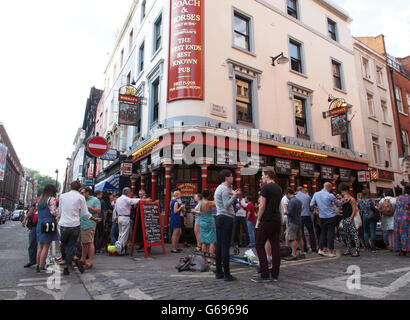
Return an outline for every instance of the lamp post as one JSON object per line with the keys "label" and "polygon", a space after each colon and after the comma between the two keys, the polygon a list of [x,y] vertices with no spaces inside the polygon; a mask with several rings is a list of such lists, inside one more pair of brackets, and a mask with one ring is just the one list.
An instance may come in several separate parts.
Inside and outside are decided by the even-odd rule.
{"label": "lamp post", "polygon": [[277,64],[284,64],[288,62],[289,62],[289,58],[285,57],[283,53],[283,52],[277,56],[273,57],[271,57],[272,61],[272,66],[275,66],[275,60]]}
{"label": "lamp post", "polygon": [[56,172],[56,176],[55,185],[57,189],[58,174],[58,169],[56,169],[55,174]]}

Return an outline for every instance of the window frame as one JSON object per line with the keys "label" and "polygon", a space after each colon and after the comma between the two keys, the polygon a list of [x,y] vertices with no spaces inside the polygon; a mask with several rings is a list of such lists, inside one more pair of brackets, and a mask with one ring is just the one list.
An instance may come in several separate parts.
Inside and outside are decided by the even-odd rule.
{"label": "window frame", "polygon": [[[393,166],[393,142],[390,140],[386,139],[385,141],[386,149],[386,158],[389,163],[389,166],[387,167],[392,168]],[[390,144],[390,148],[388,147]]]}
{"label": "window frame", "polygon": [[145,40],[143,40],[140,45],[138,51],[138,75],[142,73],[144,71],[145,59]]}
{"label": "window frame", "polygon": [[[239,50],[250,55],[255,56],[254,31],[254,20],[252,16],[237,8],[232,7],[231,13],[232,29],[232,48]],[[235,30],[235,17],[246,21],[247,25],[247,29],[248,35],[245,35]],[[239,34],[242,36],[247,37],[247,41],[248,47],[247,49],[240,46],[235,43],[235,34]]]}
{"label": "window frame", "polygon": [[[300,14],[299,1],[297,0],[285,0],[285,4],[286,10],[287,15],[297,20],[300,20]],[[295,6],[296,9],[290,8],[289,5],[289,1],[290,1],[294,2]],[[295,13],[296,17],[289,13],[289,9],[290,10]]]}
{"label": "window frame", "polygon": [[[371,74],[370,63],[370,59],[364,56],[362,56],[361,59],[362,70],[363,78],[368,81],[373,82],[372,79]],[[364,62],[367,61],[367,69]]]}
{"label": "window frame", "polygon": [[[376,82],[379,87],[384,87],[384,77],[383,66],[376,64]],[[377,71],[381,70],[380,71],[380,72]],[[380,79],[380,83],[379,81]]]}
{"label": "window frame", "polygon": [[[253,102],[253,94],[254,96],[253,87],[253,80],[245,78],[245,77],[239,75],[235,75],[235,85],[236,89],[235,92],[236,92],[235,96],[236,118],[236,124],[238,125],[253,126],[255,125],[254,121]],[[237,80],[248,83],[249,91],[249,103],[243,102],[245,101],[238,100],[238,87]],[[247,110],[249,114],[249,107],[250,109],[250,122],[249,120],[245,120],[239,119],[238,104],[238,102],[245,104],[247,104]],[[244,89],[247,87],[240,87]],[[242,94],[242,90],[241,88],[241,92]]]}
{"label": "window frame", "polygon": [[158,52],[162,49],[163,31],[163,16],[161,11],[156,18],[153,24],[153,50],[152,54],[153,58],[155,57]]}
{"label": "window frame", "polygon": [[[337,22],[333,19],[329,17],[326,17],[327,25],[327,34],[328,38],[329,38],[336,42],[339,42],[338,31]],[[330,26],[334,26],[334,32],[331,32],[329,29]],[[333,36],[334,34],[334,38]]]}
{"label": "window frame", "polygon": [[141,4],[141,17],[140,22],[142,22],[146,16],[146,0],[144,0]]}
{"label": "window frame", "polygon": [[[368,117],[373,119],[377,119],[376,115],[376,111],[374,101],[374,94],[367,92],[366,96],[367,100],[367,105]],[[371,114],[370,109],[369,101],[369,97],[371,97],[370,101],[372,102],[372,106],[373,114]]]}
{"label": "window frame", "polygon": [[403,153],[408,155],[409,153],[409,136],[407,131],[403,130],[402,131],[402,135],[404,148]]}
{"label": "window frame", "polygon": [[[292,72],[302,76],[307,77],[306,73],[306,69],[304,55],[304,43],[290,36],[288,36],[288,41],[289,59],[289,70]],[[300,60],[300,66],[301,72],[300,72],[296,70],[292,69],[292,59],[294,60],[296,59],[292,58],[291,51],[291,44],[298,46],[299,46],[299,50]]]}
{"label": "window frame", "polygon": [[[403,97],[402,99],[401,88],[397,86],[395,88],[396,92],[395,93],[395,97],[397,102],[397,106],[399,113],[406,115],[408,115],[404,112]],[[401,105],[401,109],[400,107]]]}
{"label": "window frame", "polygon": [[[332,57],[331,58],[331,71],[333,83],[333,89],[346,93],[345,83],[344,81],[343,64],[342,62]],[[341,88],[335,87],[335,78],[333,65],[335,64],[338,65],[339,69],[340,87]]]}
{"label": "window frame", "polygon": [[[310,140],[310,136],[309,132],[310,132],[308,124],[308,120],[307,107],[308,103],[306,98],[296,94],[293,97],[293,102],[292,100],[293,106],[293,114],[295,125],[296,133],[295,137],[303,139]],[[303,117],[301,118],[296,116],[296,105],[295,100],[298,100],[302,102],[303,113]],[[298,132],[298,126],[297,119],[305,121],[304,122],[305,130],[305,134],[301,133],[300,135]]]}
{"label": "window frame", "polygon": [[[377,136],[372,135],[372,153],[373,159],[375,164],[381,164],[381,149],[379,141],[379,137]],[[376,147],[378,154],[375,153],[375,145]],[[375,143],[374,139],[378,140]]]}
{"label": "window frame", "polygon": [[390,124],[390,117],[389,110],[387,104],[387,98],[386,100],[382,99],[380,99],[380,105],[382,112],[382,119],[383,123],[388,124]]}

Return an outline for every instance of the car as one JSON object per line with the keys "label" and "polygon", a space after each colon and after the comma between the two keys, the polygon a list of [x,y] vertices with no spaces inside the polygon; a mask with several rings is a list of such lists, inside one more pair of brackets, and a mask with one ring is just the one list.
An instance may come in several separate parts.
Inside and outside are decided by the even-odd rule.
{"label": "car", "polygon": [[6,214],[6,212],[4,208],[0,207],[0,224],[5,224],[8,218]]}
{"label": "car", "polygon": [[24,219],[24,210],[15,210],[12,215],[12,220],[15,221],[20,221],[23,216]]}

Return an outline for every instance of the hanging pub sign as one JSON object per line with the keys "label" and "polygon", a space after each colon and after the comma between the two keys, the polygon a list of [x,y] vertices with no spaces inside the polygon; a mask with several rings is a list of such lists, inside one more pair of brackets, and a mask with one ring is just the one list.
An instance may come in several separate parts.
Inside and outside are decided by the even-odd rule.
{"label": "hanging pub sign", "polygon": [[126,162],[122,162],[124,163],[121,163],[120,171],[120,175],[123,176],[131,176],[132,174],[133,163]]}
{"label": "hanging pub sign", "polygon": [[196,99],[203,100],[204,58],[204,42],[203,23],[204,1],[198,0],[170,0],[170,21],[169,42],[168,87],[167,102],[184,99]]}
{"label": "hanging pub sign", "polygon": [[327,180],[333,180],[334,178],[334,168],[332,167],[325,166],[321,166],[321,178]]}
{"label": "hanging pub sign", "polygon": [[331,118],[331,122],[332,136],[347,134],[348,128],[347,123],[348,125],[347,118],[347,113],[343,113],[341,114],[340,114]]}
{"label": "hanging pub sign", "polygon": [[119,93],[118,99],[119,103],[119,111],[118,124],[122,125],[137,126],[138,120],[142,98],[137,96],[136,89],[132,86],[128,85],[120,88]]}
{"label": "hanging pub sign", "polygon": [[348,169],[339,168],[339,180],[343,182],[349,182],[351,181],[352,171]]}
{"label": "hanging pub sign", "polygon": [[307,177],[312,177],[312,179],[315,175],[314,173],[315,171],[315,167],[313,163],[308,163],[300,162],[300,176]]}
{"label": "hanging pub sign", "polygon": [[292,167],[292,163],[290,160],[280,159],[275,159],[275,168],[276,174],[289,175],[291,175]]}

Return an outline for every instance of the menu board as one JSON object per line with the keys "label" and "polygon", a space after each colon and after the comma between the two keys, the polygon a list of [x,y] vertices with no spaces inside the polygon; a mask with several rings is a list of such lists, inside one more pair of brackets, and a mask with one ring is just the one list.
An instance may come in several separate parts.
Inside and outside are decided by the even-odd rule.
{"label": "menu board", "polygon": [[144,242],[145,256],[146,258],[148,255],[148,247],[162,245],[165,255],[165,248],[162,229],[161,214],[158,200],[154,202],[140,202],[140,206],[139,210],[141,215],[142,226]]}
{"label": "menu board", "polygon": [[340,177],[339,175],[339,180],[345,182],[349,182],[351,181],[352,171],[348,169],[339,168],[341,169],[339,169]]}
{"label": "menu board", "polygon": [[333,180],[334,178],[334,168],[332,167],[325,166],[321,166],[321,178],[324,179],[329,180]]}
{"label": "menu board", "polygon": [[291,175],[292,165],[292,161],[283,159],[275,159],[275,168],[276,174],[289,175]]}
{"label": "menu board", "polygon": [[140,163],[140,173],[143,174],[147,174],[148,172],[148,158],[143,159]]}
{"label": "menu board", "polygon": [[307,177],[314,177],[315,167],[313,163],[308,163],[300,162],[300,176]]}

